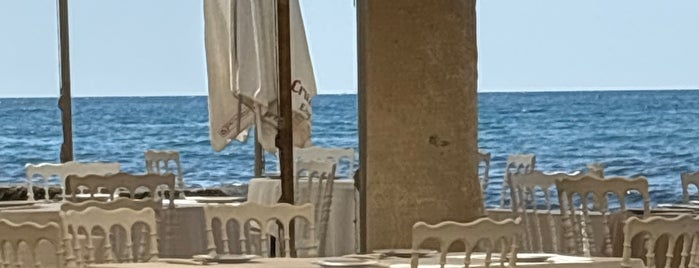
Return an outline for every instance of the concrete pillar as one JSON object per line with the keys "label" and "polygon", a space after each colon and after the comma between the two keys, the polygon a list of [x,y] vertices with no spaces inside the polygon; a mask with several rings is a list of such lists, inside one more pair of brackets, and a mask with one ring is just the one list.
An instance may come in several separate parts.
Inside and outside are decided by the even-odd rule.
{"label": "concrete pillar", "polygon": [[412,225],[418,221],[425,221],[432,224],[447,220],[463,222],[475,219],[483,215],[482,197],[477,174],[477,60],[475,0],[358,0],[358,21],[360,129],[360,172],[362,207],[361,231],[363,252],[381,248],[410,248]]}

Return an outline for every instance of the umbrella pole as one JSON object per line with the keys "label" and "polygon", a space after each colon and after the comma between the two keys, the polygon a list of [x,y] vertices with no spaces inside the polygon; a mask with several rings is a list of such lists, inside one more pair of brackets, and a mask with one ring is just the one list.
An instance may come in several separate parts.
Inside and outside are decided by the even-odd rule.
{"label": "umbrella pole", "polygon": [[58,102],[58,106],[61,111],[61,116],[64,142],[61,147],[60,157],[60,161],[64,163],[69,161],[73,161],[74,157],[73,152],[72,127],[71,88],[70,76],[69,37],[68,14],[68,0],[58,0],[59,37],[60,51],[60,97]]}
{"label": "umbrella pole", "polygon": [[265,173],[265,164],[263,148],[259,142],[258,137],[258,131],[257,126],[254,133],[255,146],[254,144],[254,147],[255,155],[254,172],[254,176],[258,178],[263,176]]}
{"label": "umbrella pole", "polygon": [[[291,92],[290,88],[291,84],[290,26],[290,17],[289,13],[290,9],[289,0],[277,0],[277,7],[278,54],[279,74],[279,100],[280,116],[278,126],[277,146],[280,152],[281,183],[282,193],[279,202],[293,204],[294,202],[293,179],[293,140],[292,123]],[[295,254],[294,225],[293,220],[289,225],[288,231],[290,251],[293,257]]]}

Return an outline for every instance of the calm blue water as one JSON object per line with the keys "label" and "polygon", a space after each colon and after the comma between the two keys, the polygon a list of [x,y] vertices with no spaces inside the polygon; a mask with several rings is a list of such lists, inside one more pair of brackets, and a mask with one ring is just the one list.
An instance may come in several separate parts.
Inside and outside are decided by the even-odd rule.
{"label": "calm blue water", "polygon": [[[479,146],[493,154],[488,200],[489,204],[497,204],[506,156],[515,153],[533,153],[537,155],[537,168],[541,170],[582,170],[590,161],[607,163],[606,175],[636,176],[641,175],[649,178],[653,203],[668,203],[681,201],[680,172],[699,170],[699,91],[619,91],[613,92],[501,93],[479,93]],[[180,151],[187,184],[199,184],[207,187],[246,181],[252,176],[254,145],[236,143],[219,153],[213,152],[209,143],[207,97],[131,97],[126,98],[76,98],[73,103],[75,156],[78,161],[118,161],[126,172],[140,173],[145,170],[143,152],[148,149],[175,149]],[[46,99],[0,99],[0,183],[24,183],[24,163],[57,162],[62,140],[60,115],[55,98]],[[321,95],[314,99],[313,143],[320,146],[357,148],[357,95]],[[268,169],[275,169],[275,163],[268,163]]]}

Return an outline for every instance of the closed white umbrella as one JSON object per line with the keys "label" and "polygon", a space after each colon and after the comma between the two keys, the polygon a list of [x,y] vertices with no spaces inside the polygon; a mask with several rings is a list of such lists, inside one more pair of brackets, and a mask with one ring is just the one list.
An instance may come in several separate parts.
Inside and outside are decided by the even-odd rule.
{"label": "closed white umbrella", "polygon": [[[249,128],[257,124],[258,141],[266,151],[276,152],[275,137],[277,133],[278,103],[278,78],[276,5],[274,1],[244,0],[204,0],[204,7],[206,55],[209,93],[210,134],[212,146],[216,151],[221,151],[231,140],[246,141]],[[312,111],[310,101],[316,94],[316,85],[298,0],[290,0],[291,66],[292,80],[288,82],[293,86],[292,108],[293,112],[294,147],[310,147],[311,119]]]}

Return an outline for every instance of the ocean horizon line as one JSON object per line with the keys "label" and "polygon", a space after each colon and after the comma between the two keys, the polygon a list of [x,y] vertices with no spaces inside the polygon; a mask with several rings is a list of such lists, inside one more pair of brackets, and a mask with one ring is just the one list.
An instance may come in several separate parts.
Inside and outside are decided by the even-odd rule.
{"label": "ocean horizon line", "polygon": [[[654,88],[650,89],[628,88],[606,88],[602,89],[588,88],[580,88],[578,89],[567,89],[551,90],[547,89],[535,90],[498,90],[478,91],[479,94],[521,93],[565,93],[588,92],[666,92],[689,91],[697,91],[699,88]],[[181,97],[206,97],[209,95],[201,94],[162,95],[157,95],[99,95],[77,96],[72,96],[73,99],[90,98],[158,98]],[[0,96],[0,99],[50,99],[57,98],[61,95],[52,96]],[[357,93],[320,93],[317,95],[328,96],[358,95]]]}

